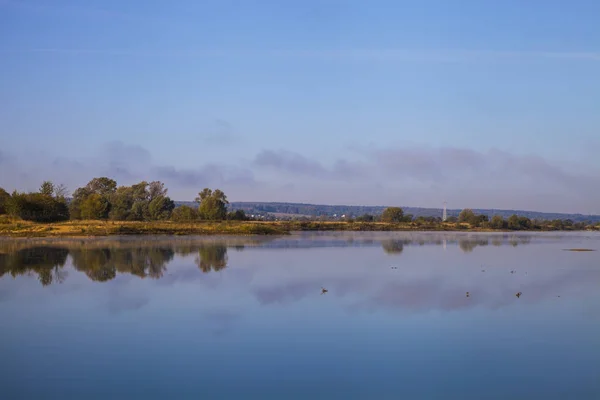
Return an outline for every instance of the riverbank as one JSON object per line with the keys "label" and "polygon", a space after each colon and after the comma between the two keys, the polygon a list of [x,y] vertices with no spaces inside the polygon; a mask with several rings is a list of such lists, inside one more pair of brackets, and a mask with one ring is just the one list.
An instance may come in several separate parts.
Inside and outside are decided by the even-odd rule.
{"label": "riverbank", "polygon": [[7,237],[77,237],[123,235],[285,235],[295,231],[455,231],[478,232],[497,232],[497,230],[476,227],[471,227],[467,224],[444,223],[440,224],[423,225],[412,223],[356,222],[286,221],[271,222],[249,221],[235,221],[182,223],[169,221],[155,222],[93,221],[72,221],[57,223],[36,223],[25,221],[4,221],[0,226],[0,236]]}

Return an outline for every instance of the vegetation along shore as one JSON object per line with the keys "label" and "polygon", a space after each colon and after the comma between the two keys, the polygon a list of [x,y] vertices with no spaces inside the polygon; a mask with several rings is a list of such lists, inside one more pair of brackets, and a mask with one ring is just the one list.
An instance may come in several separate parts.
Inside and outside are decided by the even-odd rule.
{"label": "vegetation along shore", "polygon": [[117,182],[107,177],[93,178],[86,186],[76,189],[70,197],[65,187],[45,180],[37,192],[24,193],[15,191],[11,194],[0,187],[0,236],[30,237],[53,236],[95,236],[143,234],[203,235],[207,234],[264,235],[280,235],[295,231],[396,231],[417,230],[440,231],[464,230],[479,231],[545,231],[568,230],[600,230],[598,222],[573,221],[568,219],[542,220],[532,219],[514,214],[506,219],[499,215],[477,214],[470,209],[463,209],[457,217],[453,216],[444,221],[439,217],[414,217],[399,207],[388,207],[377,215],[368,214],[329,222],[325,216],[315,220],[300,218],[281,221],[261,221],[239,209],[232,209],[225,194],[220,190],[203,189],[197,196],[195,206],[185,205],[176,206],[167,194],[167,190],[161,182],[143,182],[130,186],[117,186]]}

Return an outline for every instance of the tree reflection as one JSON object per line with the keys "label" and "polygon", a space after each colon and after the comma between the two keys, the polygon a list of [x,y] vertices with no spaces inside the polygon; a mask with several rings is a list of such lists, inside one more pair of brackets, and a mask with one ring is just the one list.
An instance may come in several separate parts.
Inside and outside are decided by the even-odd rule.
{"label": "tree reflection", "polygon": [[7,254],[0,254],[0,277],[9,272],[13,278],[20,275],[29,275],[33,273],[37,274],[38,279],[43,286],[56,282],[61,283],[65,280],[67,273],[63,270],[69,251],[63,248],[45,247],[33,247],[19,250],[15,252]]}
{"label": "tree reflection", "polygon": [[489,245],[489,239],[485,238],[480,238],[478,239],[467,239],[459,240],[459,244],[458,242],[460,248],[463,252],[468,253],[472,252],[475,247],[480,246],[485,246]]}
{"label": "tree reflection", "polygon": [[106,248],[96,249],[91,249],[81,248],[83,249],[72,250],[71,253],[73,267],[79,271],[84,272],[92,281],[104,282],[114,279],[116,275],[116,267],[114,262],[113,262],[110,249]]}
{"label": "tree reflection", "polygon": [[152,247],[141,247],[139,248],[122,248],[76,249],[71,251],[74,268],[85,273],[91,280],[102,282],[110,280],[115,278],[117,272],[122,273],[128,273],[142,278],[149,277],[156,279],[162,277],[166,269],[166,264],[174,258],[174,252],[172,248]]}
{"label": "tree reflection", "polygon": [[204,244],[206,245],[201,245],[198,251],[198,256],[195,261],[201,271],[205,273],[212,271],[219,271],[223,269],[227,266],[228,257],[227,256],[227,247],[222,244]]}
{"label": "tree reflection", "polygon": [[382,241],[382,247],[384,251],[388,254],[398,254],[402,253],[404,246],[404,241],[400,240],[389,240],[385,241]]}

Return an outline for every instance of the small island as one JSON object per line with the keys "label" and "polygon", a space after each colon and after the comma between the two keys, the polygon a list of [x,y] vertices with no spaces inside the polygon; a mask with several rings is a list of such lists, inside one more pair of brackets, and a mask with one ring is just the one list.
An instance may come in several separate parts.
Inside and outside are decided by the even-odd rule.
{"label": "small island", "polygon": [[70,197],[65,185],[56,185],[49,181],[44,181],[37,192],[24,193],[15,191],[11,194],[0,187],[0,236],[15,237],[35,237],[58,236],[62,237],[159,234],[168,235],[284,235],[294,231],[523,231],[600,230],[600,224],[592,222],[576,222],[559,219],[549,220],[533,219],[515,214],[506,219],[499,215],[476,214],[472,209],[463,209],[458,215],[446,218],[429,216],[415,216],[405,213],[401,207],[387,207],[378,215],[367,214],[335,220],[322,216],[315,218],[299,217],[277,218],[268,221],[262,216],[249,215],[242,209],[232,209],[224,192],[218,189],[203,189],[195,200],[196,206],[178,205],[167,195],[168,191],[161,181],[142,182],[129,186],[118,186],[116,181],[107,177],[98,177],[88,182],[86,186],[76,189]]}

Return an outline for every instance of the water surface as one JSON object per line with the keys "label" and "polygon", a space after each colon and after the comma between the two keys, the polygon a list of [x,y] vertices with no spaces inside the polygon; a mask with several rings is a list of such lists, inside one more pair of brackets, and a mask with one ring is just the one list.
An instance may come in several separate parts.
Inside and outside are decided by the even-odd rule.
{"label": "water surface", "polygon": [[572,253],[564,248],[600,249],[600,236],[596,234],[348,233],[301,234],[284,237],[121,237],[73,240],[58,239],[0,240],[0,381],[1,399],[150,399],[169,398],[212,399],[269,398],[420,399],[600,399],[600,251]]}

